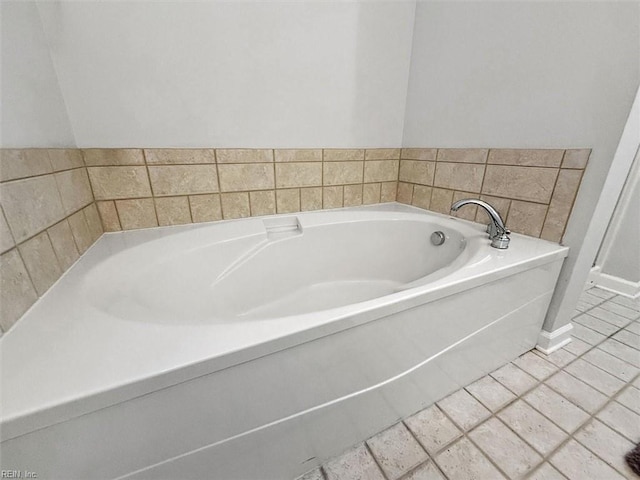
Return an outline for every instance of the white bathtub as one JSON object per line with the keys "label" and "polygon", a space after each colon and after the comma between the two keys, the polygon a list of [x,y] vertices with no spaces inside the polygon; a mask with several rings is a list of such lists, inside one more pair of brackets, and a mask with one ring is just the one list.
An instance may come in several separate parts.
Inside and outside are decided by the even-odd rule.
{"label": "white bathtub", "polygon": [[[567,248],[515,234],[508,250],[492,249],[482,226],[394,203],[370,207],[314,212],[109,234],[103,236],[61,280],[0,341],[2,359],[1,468],[36,471],[39,479],[247,479],[292,478],[367,437],[509,361],[535,345]],[[433,231],[445,232],[446,243],[435,247],[429,240]]]}

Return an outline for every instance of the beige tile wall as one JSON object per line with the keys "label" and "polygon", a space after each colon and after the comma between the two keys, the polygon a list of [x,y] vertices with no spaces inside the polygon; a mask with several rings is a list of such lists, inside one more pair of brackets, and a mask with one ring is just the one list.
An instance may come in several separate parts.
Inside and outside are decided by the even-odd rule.
{"label": "beige tile wall", "polygon": [[133,149],[87,149],[84,154],[90,180],[105,231],[111,231],[237,218],[395,201],[401,149]]}
{"label": "beige tile wall", "polygon": [[[464,198],[481,198],[492,204],[501,214],[512,231],[557,242],[561,241],[590,153],[590,149],[462,149],[404,148],[401,153],[397,201],[449,215],[451,203]],[[454,215],[470,220],[486,223],[489,219],[482,209],[466,205]]]}
{"label": "beige tile wall", "polygon": [[[394,149],[124,149],[38,149],[2,150],[0,160],[0,260],[1,290],[0,331],[6,331],[89,247],[104,232],[172,225],[396,201],[447,214],[453,201],[467,197],[480,197],[492,203],[501,213],[513,231],[556,241],[561,240],[590,153],[587,149],[557,150],[400,148]],[[457,213],[460,217],[484,223],[487,219],[483,211],[467,206]]]}
{"label": "beige tile wall", "polygon": [[74,149],[25,149],[15,150],[3,149],[0,154],[0,332],[7,331],[24,313],[95,241],[103,232],[102,226],[81,152]]}

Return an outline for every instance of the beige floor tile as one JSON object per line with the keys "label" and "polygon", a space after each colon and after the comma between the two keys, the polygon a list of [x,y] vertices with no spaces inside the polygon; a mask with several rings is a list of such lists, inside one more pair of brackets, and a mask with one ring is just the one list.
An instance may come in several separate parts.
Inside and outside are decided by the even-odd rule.
{"label": "beige floor tile", "polygon": [[399,423],[390,428],[369,439],[367,443],[372,453],[385,474],[391,480],[395,480],[420,464],[428,460],[428,456],[416,440],[402,423]]}
{"label": "beige floor tile", "polygon": [[441,452],[435,459],[436,462],[449,480],[468,480],[472,479],[483,480],[487,479],[496,480],[505,478],[489,460],[484,455],[480,450],[467,439],[463,438]]}
{"label": "beige floor tile", "polygon": [[437,404],[458,426],[467,431],[491,415],[490,411],[483,406],[465,390],[459,390],[437,403]]}
{"label": "beige floor tile", "polygon": [[537,381],[527,373],[510,363],[491,373],[490,375],[495,379],[517,395],[521,395],[522,394],[536,385]]}
{"label": "beige floor tile", "polygon": [[632,478],[633,473],[624,460],[624,455],[635,446],[634,444],[597,420],[592,420],[573,436],[575,439],[621,473],[630,478]]}
{"label": "beige floor tile", "polygon": [[584,313],[572,320],[578,323],[593,330],[606,336],[609,336],[618,331],[619,327],[613,325],[598,318],[592,316],[588,313]]}
{"label": "beige floor tile", "polygon": [[604,321],[615,326],[619,327],[623,327],[629,324],[631,321],[630,319],[617,314],[601,307],[596,307],[589,310],[589,315]]}
{"label": "beige floor tile", "polygon": [[591,345],[596,345],[600,343],[607,337],[589,328],[577,323],[573,323],[572,336],[581,340]]}
{"label": "beige floor tile", "polygon": [[627,382],[640,373],[640,369],[600,349],[593,349],[585,354],[582,358],[590,363]]}
{"label": "beige floor tile", "polygon": [[341,456],[328,462],[323,467],[327,480],[385,480],[381,471],[372,456],[362,443],[356,447],[348,451]]}
{"label": "beige floor tile", "polygon": [[628,330],[621,330],[612,337],[618,341],[636,349],[640,349],[640,336]]}
{"label": "beige floor tile", "polygon": [[321,468],[317,468],[313,470],[304,474],[296,479],[297,480],[324,480],[324,477],[320,469]]}
{"label": "beige floor tile", "polygon": [[553,467],[548,463],[544,463],[530,475],[527,479],[530,480],[566,480],[566,477],[559,472]]}
{"label": "beige floor tile", "polygon": [[608,339],[598,346],[599,349],[608,353],[637,367],[640,367],[640,355],[637,350],[613,339]]}
{"label": "beige floor tile", "polygon": [[597,418],[607,425],[633,442],[640,442],[640,416],[617,402],[611,402],[597,414]]}
{"label": "beige floor tile", "polygon": [[489,376],[486,376],[465,388],[470,393],[485,406],[494,412],[498,410],[516,398],[516,396],[493,378]]}
{"label": "beige floor tile", "polygon": [[546,383],[548,385],[575,404],[588,412],[593,413],[606,403],[607,397],[597,391],[583,382],[566,373],[561,371],[549,379]]}
{"label": "beige floor tile", "polygon": [[564,367],[576,358],[576,355],[567,351],[564,349],[560,349],[547,355],[537,350],[533,351],[542,358],[554,364],[559,367]]}
{"label": "beige floor tile", "polygon": [[432,461],[422,465],[402,478],[402,480],[446,480],[446,479]]}
{"label": "beige floor tile", "polygon": [[562,396],[543,384],[539,386],[531,392],[527,394],[524,398],[528,403],[567,432],[571,432],[575,430],[589,418],[589,414]]}
{"label": "beige floor tile", "polygon": [[532,352],[527,352],[512,362],[517,366],[539,380],[542,380],[548,377],[558,370],[557,366],[549,362]]}
{"label": "beige floor tile", "polygon": [[551,458],[550,462],[555,467],[570,480],[584,480],[588,479],[615,480],[624,478],[604,462],[574,440],[571,440],[556,453]]}
{"label": "beige floor tile", "polygon": [[458,437],[463,434],[436,405],[434,405],[404,420],[407,426],[426,450],[431,454],[435,453]]}
{"label": "beige floor tile", "polygon": [[469,436],[476,445],[489,457],[511,478],[519,478],[531,470],[544,459],[499,420],[495,418],[491,419],[479,426],[469,433]]}
{"label": "beige floor tile", "polygon": [[519,400],[514,403],[499,413],[498,417],[539,452],[544,455],[547,455],[560,445],[567,437],[566,433],[556,426],[549,420],[522,400]]}
{"label": "beige floor tile", "polygon": [[565,368],[565,371],[569,373],[608,396],[612,396],[617,392],[624,387],[625,383],[619,379],[595,366],[581,359],[580,358]]}
{"label": "beige floor tile", "polygon": [[631,385],[624,390],[616,399],[617,401],[631,410],[640,415],[640,390]]}
{"label": "beige floor tile", "polygon": [[572,338],[572,341],[562,348],[573,355],[581,355],[593,347],[591,345],[581,340],[576,338]]}

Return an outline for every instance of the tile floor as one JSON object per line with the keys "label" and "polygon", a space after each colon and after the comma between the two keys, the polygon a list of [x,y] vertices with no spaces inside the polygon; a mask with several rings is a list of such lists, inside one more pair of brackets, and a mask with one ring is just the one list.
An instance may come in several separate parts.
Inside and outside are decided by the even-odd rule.
{"label": "tile floor", "polygon": [[640,302],[594,288],[583,293],[574,315],[573,342],[548,356],[533,350],[422,411],[389,428],[303,476],[300,480],[473,480],[513,479],[520,478],[540,480],[595,480],[638,479],[625,463],[623,456],[640,438]]}

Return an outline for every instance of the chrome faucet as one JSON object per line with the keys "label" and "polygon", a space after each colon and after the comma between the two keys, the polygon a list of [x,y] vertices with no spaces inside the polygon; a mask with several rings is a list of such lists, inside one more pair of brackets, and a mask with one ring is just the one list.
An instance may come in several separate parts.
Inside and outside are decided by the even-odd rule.
{"label": "chrome faucet", "polygon": [[486,202],[478,199],[463,199],[454,203],[451,207],[451,211],[455,212],[461,207],[468,204],[473,204],[484,208],[488,214],[491,220],[487,227],[487,232],[491,241],[491,246],[500,249],[507,249],[509,244],[510,239],[508,235],[511,233],[506,227],[502,219],[496,209]]}

